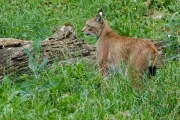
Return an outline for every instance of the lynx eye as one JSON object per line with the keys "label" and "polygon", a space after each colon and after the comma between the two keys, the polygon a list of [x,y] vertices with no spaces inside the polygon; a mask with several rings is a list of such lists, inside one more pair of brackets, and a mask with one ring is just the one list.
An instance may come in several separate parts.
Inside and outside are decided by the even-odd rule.
{"label": "lynx eye", "polygon": [[91,26],[87,24],[86,27],[90,27]]}

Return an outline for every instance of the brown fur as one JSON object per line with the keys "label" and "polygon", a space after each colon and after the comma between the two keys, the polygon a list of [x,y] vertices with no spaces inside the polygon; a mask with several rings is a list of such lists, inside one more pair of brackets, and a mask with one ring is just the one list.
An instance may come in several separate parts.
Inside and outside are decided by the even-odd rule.
{"label": "brown fur", "polygon": [[[102,76],[105,77],[111,70],[112,69],[114,71],[119,70],[121,74],[131,78],[137,78],[142,74],[146,73],[148,69],[148,67],[153,67],[154,65],[155,60],[157,56],[158,52],[154,45],[151,42],[144,39],[126,37],[122,36],[119,35],[110,28],[107,23],[103,18],[103,13],[101,9],[95,16],[95,17],[90,19],[87,21],[85,26],[82,31],[85,35],[95,35],[97,39],[97,56],[99,69]],[[124,64],[121,64],[123,60]]]}

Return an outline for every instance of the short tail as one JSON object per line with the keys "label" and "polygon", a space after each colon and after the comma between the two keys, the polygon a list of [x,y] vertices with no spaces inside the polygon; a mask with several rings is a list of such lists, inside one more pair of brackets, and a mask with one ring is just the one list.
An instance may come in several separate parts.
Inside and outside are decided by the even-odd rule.
{"label": "short tail", "polygon": [[156,66],[149,66],[148,70],[149,68],[149,76],[155,76],[156,74],[156,68],[157,70]]}
{"label": "short tail", "polygon": [[155,62],[158,56],[158,55],[162,54],[162,51],[157,51],[155,48],[154,53],[151,54],[151,56],[152,54],[150,63],[148,67],[149,74],[148,72],[149,76],[149,77],[154,76],[156,75],[156,71],[157,69],[155,65]]}

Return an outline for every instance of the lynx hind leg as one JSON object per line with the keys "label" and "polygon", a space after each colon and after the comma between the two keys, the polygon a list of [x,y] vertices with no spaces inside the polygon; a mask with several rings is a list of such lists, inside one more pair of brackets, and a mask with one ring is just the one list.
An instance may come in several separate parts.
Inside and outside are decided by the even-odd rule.
{"label": "lynx hind leg", "polygon": [[126,71],[127,79],[131,81],[131,84],[133,88],[138,89],[140,88],[141,89],[143,85],[142,74],[142,72],[135,68],[131,68],[133,67],[126,69]]}
{"label": "lynx hind leg", "polygon": [[143,55],[138,57],[137,56],[133,56],[130,58],[130,62],[128,66],[128,74],[127,72],[128,77],[131,81],[133,88],[141,88],[139,89],[143,88],[144,78],[147,78],[145,77],[147,72],[146,73],[148,66],[148,62],[146,57],[143,57]]}

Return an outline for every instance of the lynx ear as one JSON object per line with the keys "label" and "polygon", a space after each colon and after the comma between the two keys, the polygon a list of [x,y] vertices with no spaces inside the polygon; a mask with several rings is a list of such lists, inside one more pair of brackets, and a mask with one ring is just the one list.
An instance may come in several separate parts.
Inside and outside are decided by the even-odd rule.
{"label": "lynx ear", "polygon": [[102,23],[103,21],[103,12],[101,8],[96,15],[95,14],[94,20],[99,23]]}

